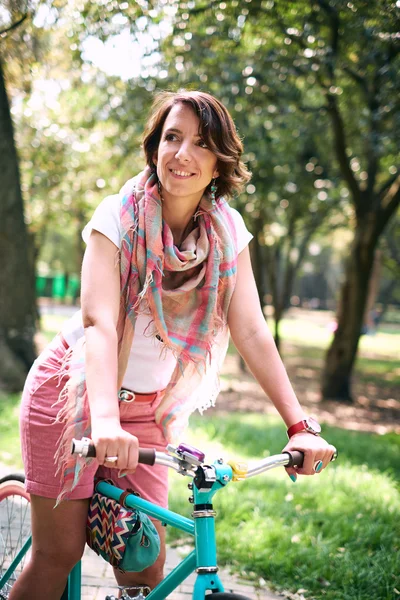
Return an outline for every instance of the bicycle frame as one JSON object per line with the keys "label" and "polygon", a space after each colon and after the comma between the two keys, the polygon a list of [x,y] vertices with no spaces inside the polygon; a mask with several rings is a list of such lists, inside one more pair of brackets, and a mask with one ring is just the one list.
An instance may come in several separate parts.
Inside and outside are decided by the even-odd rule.
{"label": "bicycle frame", "polygon": [[[183,475],[189,475],[194,481],[187,486],[193,491],[193,495],[189,500],[194,504],[193,519],[187,518],[132,494],[128,495],[125,500],[126,506],[139,509],[149,516],[155,518],[184,532],[194,536],[195,548],[180,564],[173,569],[165,579],[150,592],[147,600],[162,600],[170,594],[190,575],[196,570],[197,574],[192,596],[193,600],[204,600],[207,591],[223,593],[224,589],[218,574],[215,529],[215,514],[212,503],[213,496],[231,481],[236,481],[257,475],[267,470],[280,466],[302,465],[303,456],[301,452],[284,453],[262,459],[249,469],[246,464],[238,462],[225,463],[221,458],[211,465],[203,464],[204,454],[200,460],[198,451],[182,444],[178,449],[169,446],[170,454],[156,453],[157,462],[175,469]],[[68,584],[61,600],[81,600],[81,563],[78,563],[69,575]],[[118,502],[123,490],[105,481],[100,481],[96,487],[97,491]],[[31,542],[29,538],[0,581],[0,592],[14,570],[29,548]],[[336,451],[333,460],[338,455]]]}
{"label": "bicycle frame", "polygon": [[[126,506],[136,508],[168,525],[172,526],[195,537],[195,549],[176,567],[167,576],[147,597],[148,600],[162,600],[170,594],[190,575],[196,570],[197,574],[192,597],[197,600],[205,598],[206,591],[214,591],[223,592],[224,588],[218,575],[215,532],[215,513],[212,507],[212,499],[216,492],[232,480],[232,470],[230,466],[216,462],[214,466],[216,475],[215,480],[207,490],[200,490],[193,486],[194,519],[190,519],[131,494],[125,499]],[[79,563],[70,574],[68,600],[81,600],[80,567]],[[96,485],[96,490],[105,495],[118,501],[123,490],[116,487],[106,482],[101,482]]]}

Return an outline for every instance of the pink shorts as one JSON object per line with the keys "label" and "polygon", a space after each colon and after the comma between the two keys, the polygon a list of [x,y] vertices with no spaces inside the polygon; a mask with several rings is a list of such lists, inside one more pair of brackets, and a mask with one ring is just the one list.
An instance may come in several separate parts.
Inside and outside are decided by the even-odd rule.
{"label": "pink shorts", "polygon": [[[57,374],[68,347],[61,335],[57,335],[37,359],[29,372],[23,392],[20,419],[21,446],[26,478],[26,488],[29,493],[48,498],[57,498],[60,491],[59,475],[56,475],[57,466],[53,460],[64,424],[54,422],[61,405],[53,406],[67,380],[67,375],[60,379]],[[99,465],[95,460],[84,472],[81,479],[70,496],[70,500],[88,498],[93,494],[95,477],[111,479],[115,485],[123,489],[132,488],[144,498],[164,507],[168,506],[168,468],[160,465],[149,466],[140,464],[134,474],[119,478],[117,469],[110,469]],[[155,411],[161,400],[161,393],[153,402],[120,402],[120,416],[121,424],[124,429],[138,438],[140,447],[154,448],[159,451],[165,451],[167,442],[160,427],[155,422]]]}

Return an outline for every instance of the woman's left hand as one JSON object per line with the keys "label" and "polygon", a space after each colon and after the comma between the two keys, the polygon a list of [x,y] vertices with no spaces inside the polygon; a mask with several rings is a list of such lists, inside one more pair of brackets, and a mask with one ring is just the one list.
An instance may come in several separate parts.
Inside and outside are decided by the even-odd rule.
{"label": "woman's left hand", "polygon": [[290,452],[296,450],[300,451],[304,453],[304,461],[302,467],[286,467],[287,472],[292,481],[296,481],[298,474],[313,475],[320,472],[328,465],[336,451],[335,447],[331,445],[325,440],[319,436],[314,435],[305,431],[302,431],[292,436],[283,450],[283,452],[288,451]]}

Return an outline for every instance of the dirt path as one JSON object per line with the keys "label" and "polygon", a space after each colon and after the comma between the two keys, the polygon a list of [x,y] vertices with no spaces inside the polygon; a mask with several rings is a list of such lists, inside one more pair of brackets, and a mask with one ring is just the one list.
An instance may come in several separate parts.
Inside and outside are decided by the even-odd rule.
{"label": "dirt path", "polygon": [[[333,401],[321,401],[319,386],[322,359],[311,360],[307,358],[302,361],[299,357],[299,351],[294,347],[287,345],[285,349],[286,358],[285,363],[291,381],[301,403],[308,412],[325,423],[347,429],[372,432],[382,434],[392,431],[400,434],[400,411],[399,390],[389,385],[381,389],[372,383],[368,384],[361,382],[355,376],[353,385],[354,395],[354,404],[346,404]],[[217,402],[216,411],[222,411],[255,412],[277,414],[271,402],[267,400],[265,394],[249,372],[242,373],[239,368],[239,359],[235,356],[228,356],[223,367],[222,390]]]}

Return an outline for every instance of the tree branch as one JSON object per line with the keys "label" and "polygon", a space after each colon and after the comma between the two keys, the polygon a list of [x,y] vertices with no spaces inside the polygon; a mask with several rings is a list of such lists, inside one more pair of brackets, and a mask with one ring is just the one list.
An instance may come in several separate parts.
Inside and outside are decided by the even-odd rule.
{"label": "tree branch", "polygon": [[340,24],[338,12],[327,2],[324,0],[317,0],[318,5],[322,8],[327,15],[330,23],[331,42],[330,43],[330,60],[327,66],[331,81],[332,82],[334,81],[335,73],[335,67],[334,63],[338,55],[339,49],[339,28]]}
{"label": "tree branch", "polygon": [[367,83],[365,78],[348,66],[344,66],[343,68],[342,66],[343,71],[349,75],[361,88],[366,95],[367,97],[368,95],[368,88]]}
{"label": "tree branch", "polygon": [[352,193],[357,210],[361,208],[361,197],[359,185],[352,172],[346,151],[346,145],[344,125],[335,97],[331,94],[327,94],[328,111],[331,115],[334,135],[334,141],[335,151],[340,167],[342,174]]}
{"label": "tree branch", "polygon": [[398,175],[384,194],[381,203],[381,207],[383,212],[388,214],[388,220],[400,204],[400,175]]}
{"label": "tree branch", "polygon": [[205,12],[214,7],[219,5],[220,4],[219,0],[212,0],[208,2],[205,5],[190,9],[190,15],[197,15]]}
{"label": "tree branch", "polygon": [[386,182],[382,184],[381,188],[377,191],[378,196],[381,197],[385,194],[386,190],[388,190],[394,182],[395,182],[399,175],[398,174],[400,171],[400,165],[396,170],[395,174],[388,178]]}
{"label": "tree branch", "polygon": [[20,19],[8,27],[0,31],[0,36],[5,35],[11,31],[16,28],[24,21],[25,21],[28,16],[28,13],[25,13]]}
{"label": "tree branch", "polygon": [[396,211],[400,204],[400,174],[396,178],[391,184],[381,198],[381,202],[376,221],[375,234],[377,237],[381,234],[389,220]]}

